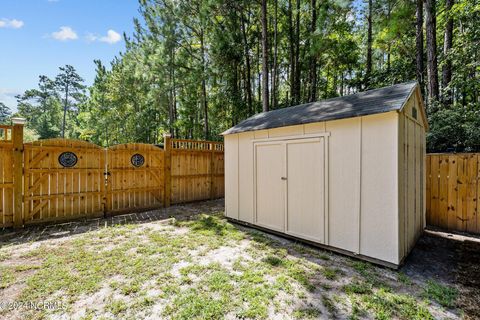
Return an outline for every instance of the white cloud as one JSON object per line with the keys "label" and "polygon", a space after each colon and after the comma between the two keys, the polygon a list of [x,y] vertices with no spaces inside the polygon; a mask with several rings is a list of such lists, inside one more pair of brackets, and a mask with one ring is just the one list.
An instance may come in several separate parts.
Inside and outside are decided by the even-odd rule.
{"label": "white cloud", "polygon": [[61,26],[59,31],[54,32],[50,35],[55,39],[61,41],[75,40],[79,38],[78,37],[76,33],[71,27],[65,26]]}
{"label": "white cloud", "polygon": [[122,40],[122,36],[118,33],[115,31],[111,29],[109,29],[106,36],[100,36],[93,34],[87,34],[86,39],[87,41],[92,42],[98,41],[100,42],[104,42],[110,44],[114,44]]}
{"label": "white cloud", "polygon": [[0,19],[0,28],[7,28],[18,29],[24,26],[24,22],[20,20],[15,19],[11,19],[4,18]]}
{"label": "white cloud", "polygon": [[13,112],[17,112],[17,104],[15,96],[22,93],[22,91],[18,89],[0,88],[0,102],[2,102],[10,108]]}

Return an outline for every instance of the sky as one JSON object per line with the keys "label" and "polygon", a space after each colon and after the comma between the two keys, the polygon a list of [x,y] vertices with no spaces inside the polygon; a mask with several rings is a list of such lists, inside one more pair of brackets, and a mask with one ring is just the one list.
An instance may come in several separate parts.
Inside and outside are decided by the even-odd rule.
{"label": "sky", "polygon": [[94,59],[99,59],[106,65],[125,48],[123,33],[131,35],[133,31],[133,18],[138,15],[138,0],[0,0],[0,102],[4,103],[14,111],[16,110],[16,100],[14,96],[23,92],[27,89],[36,88],[39,75],[46,75],[52,78],[58,73],[58,68],[67,64],[74,66],[79,74],[85,79],[87,85],[92,84],[95,76],[95,70]]}

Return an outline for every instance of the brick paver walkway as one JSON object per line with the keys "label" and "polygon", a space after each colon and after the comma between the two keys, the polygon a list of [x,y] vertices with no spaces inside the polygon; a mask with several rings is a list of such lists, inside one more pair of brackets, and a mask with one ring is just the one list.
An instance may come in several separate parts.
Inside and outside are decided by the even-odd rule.
{"label": "brick paver walkway", "polygon": [[125,224],[134,224],[165,220],[173,217],[179,220],[186,219],[192,216],[203,213],[212,213],[224,211],[224,199],[217,199],[219,200],[205,201],[192,203],[181,205],[175,205],[170,207],[143,212],[133,213],[120,215],[104,218],[83,219],[65,223],[37,225],[28,226],[23,229],[10,229],[0,230],[0,246],[16,243],[21,243],[69,236],[86,232],[114,225]]}

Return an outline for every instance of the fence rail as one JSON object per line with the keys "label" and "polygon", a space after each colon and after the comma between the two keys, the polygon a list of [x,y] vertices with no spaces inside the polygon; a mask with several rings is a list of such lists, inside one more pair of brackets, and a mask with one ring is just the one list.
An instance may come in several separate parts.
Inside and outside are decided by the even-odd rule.
{"label": "fence rail", "polygon": [[478,217],[480,197],[480,153],[460,153],[458,154],[428,154],[426,158],[427,179],[426,190],[426,213],[427,225],[434,226],[445,230],[475,233],[480,233],[480,218]]}
{"label": "fence rail", "polygon": [[53,221],[70,220],[78,218],[117,214],[130,211],[169,206],[171,204],[224,197],[224,185],[223,142],[172,139],[166,135],[163,149],[153,145],[135,143],[112,146],[106,149],[85,141],[62,139],[48,139],[23,144],[23,125],[0,126],[4,136],[0,135],[0,228]]}

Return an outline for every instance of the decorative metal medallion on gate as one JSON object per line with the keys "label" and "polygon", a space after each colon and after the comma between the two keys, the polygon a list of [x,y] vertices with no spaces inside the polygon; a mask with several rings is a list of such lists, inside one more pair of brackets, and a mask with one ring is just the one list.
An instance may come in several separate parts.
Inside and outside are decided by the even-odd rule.
{"label": "decorative metal medallion on gate", "polygon": [[143,155],[139,154],[134,154],[131,158],[131,162],[133,166],[137,167],[141,167],[144,164],[145,160]]}
{"label": "decorative metal medallion on gate", "polygon": [[71,152],[62,152],[58,158],[59,163],[64,167],[69,167],[67,168],[74,167],[77,163],[78,159],[75,153]]}

